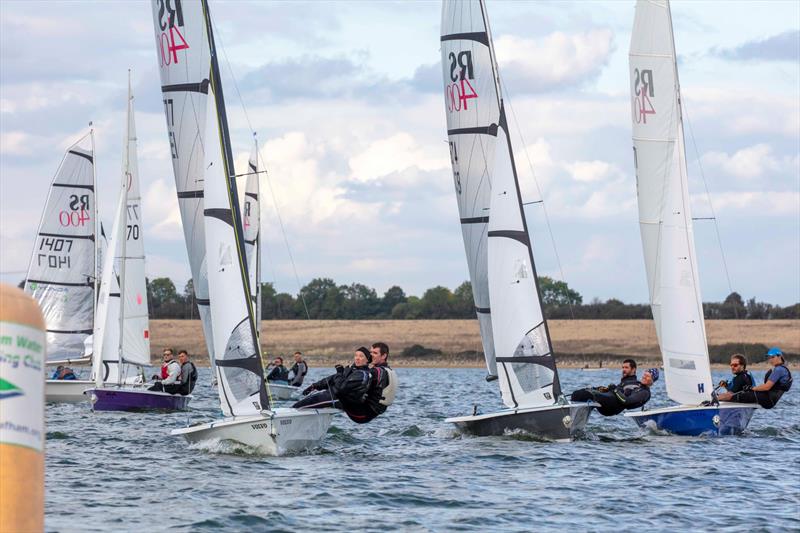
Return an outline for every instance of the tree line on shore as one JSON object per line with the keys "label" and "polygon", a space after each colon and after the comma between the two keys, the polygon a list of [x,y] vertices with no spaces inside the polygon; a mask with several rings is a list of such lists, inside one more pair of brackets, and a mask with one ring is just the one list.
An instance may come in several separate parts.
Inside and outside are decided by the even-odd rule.
{"label": "tree line on shore", "polygon": [[[470,282],[466,281],[453,290],[440,286],[430,288],[420,297],[409,295],[399,286],[390,287],[382,296],[374,289],[362,284],[338,285],[331,278],[315,278],[303,287],[297,295],[276,291],[272,283],[261,283],[261,303],[262,319],[446,319],[475,318],[475,313]],[[652,315],[649,304],[628,304],[616,299],[601,301],[595,298],[590,303],[583,303],[583,297],[564,282],[542,276],[538,278],[547,319],[651,319]],[[752,298],[746,301],[734,291],[722,302],[708,302],[703,304],[705,319],[800,319],[800,303],[785,307],[759,302]],[[162,277],[147,281],[150,315],[154,319],[185,319],[198,318],[191,279],[180,294],[171,279]]]}

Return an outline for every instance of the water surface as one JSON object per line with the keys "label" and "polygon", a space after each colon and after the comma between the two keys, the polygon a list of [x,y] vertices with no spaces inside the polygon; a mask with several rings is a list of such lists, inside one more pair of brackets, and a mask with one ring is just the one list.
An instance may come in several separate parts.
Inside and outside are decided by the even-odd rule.
{"label": "water surface", "polygon": [[[540,442],[525,433],[492,438],[461,436],[443,419],[470,413],[475,403],[483,413],[501,407],[496,383],[485,383],[482,369],[401,369],[398,399],[386,414],[367,425],[356,425],[343,416],[336,417],[323,446],[313,452],[278,458],[257,456],[241,445],[189,446],[184,440],[169,436],[169,429],[219,416],[218,396],[209,384],[209,369],[202,369],[191,412],[172,414],[92,413],[87,405],[51,405],[47,407],[46,526],[48,531],[268,531],[387,531],[483,531],[679,529],[731,531],[747,529],[800,530],[800,422],[798,389],[787,393],[775,410],[757,410],[744,437],[688,438],[651,434],[623,417],[604,418],[593,412],[584,439],[568,444]],[[561,370],[563,389],[618,381],[618,371]],[[656,384],[651,406],[667,404],[662,380]],[[311,369],[311,379],[327,373],[322,369]],[[727,376],[714,372],[715,381]]]}

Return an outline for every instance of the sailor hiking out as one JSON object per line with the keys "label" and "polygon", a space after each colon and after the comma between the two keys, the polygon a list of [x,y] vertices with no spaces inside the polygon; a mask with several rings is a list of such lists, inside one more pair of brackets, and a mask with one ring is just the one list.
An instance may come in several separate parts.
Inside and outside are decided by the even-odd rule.
{"label": "sailor hiking out", "polygon": [[613,416],[619,414],[625,410],[640,408],[648,402],[651,396],[650,388],[654,382],[658,380],[659,372],[657,368],[649,369],[643,373],[641,381],[636,376],[637,365],[633,359],[626,359],[622,365],[622,377],[619,384],[611,384],[606,387],[585,388],[573,392],[571,398],[573,402],[588,401],[593,401],[601,404],[597,411],[604,416]]}
{"label": "sailor hiking out", "polygon": [[741,390],[718,394],[718,400],[742,403],[757,403],[765,409],[771,409],[776,405],[784,393],[791,389],[793,378],[787,366],[781,350],[774,346],[765,355],[766,359],[773,368],[766,373],[763,384],[755,385],[755,380],[752,387],[746,387]]}
{"label": "sailor hiking out", "polygon": [[[361,346],[354,353],[353,364],[347,367],[337,365],[336,373],[314,383],[302,392],[306,397],[295,403],[294,408],[316,408],[333,407],[341,409],[356,423],[366,423],[383,413],[393,400],[396,381],[391,381],[393,372],[386,364],[383,356],[377,366],[371,369],[372,355],[370,349]],[[388,347],[386,347],[384,356],[388,356]]]}

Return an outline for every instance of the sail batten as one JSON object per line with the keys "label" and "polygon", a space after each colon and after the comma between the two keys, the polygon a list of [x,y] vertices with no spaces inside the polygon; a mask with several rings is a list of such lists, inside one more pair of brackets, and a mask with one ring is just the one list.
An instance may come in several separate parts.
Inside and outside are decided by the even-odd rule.
{"label": "sail batten", "polygon": [[637,2],[629,57],[630,68],[634,154],[640,227],[651,308],[664,364],[667,395],[678,403],[695,405],[711,398],[712,386],[693,233],[676,56],[669,2]]}

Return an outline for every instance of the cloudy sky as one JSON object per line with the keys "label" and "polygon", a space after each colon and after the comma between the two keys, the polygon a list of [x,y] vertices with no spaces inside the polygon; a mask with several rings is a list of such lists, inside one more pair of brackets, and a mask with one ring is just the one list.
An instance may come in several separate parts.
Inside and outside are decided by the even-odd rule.
{"label": "cloudy sky", "polygon": [[[453,288],[468,278],[449,163],[439,53],[439,2],[211,2],[221,50],[236,162],[244,165],[252,138],[248,121],[257,132],[274,197],[262,178],[266,246],[263,278],[292,293],[298,287],[276,215],[280,212],[301,285],[323,275],[340,283],[363,282],[382,291],[397,283],[413,295],[437,284]],[[639,234],[632,160],[627,58],[634,2],[487,1],[502,78],[513,110],[512,129],[525,202],[539,200],[536,178],[551,222],[554,249],[540,203],[527,207],[539,273],[565,280],[588,300],[616,297],[628,302],[648,301]],[[95,122],[100,215],[110,225],[121,164],[127,68],[134,74],[148,277],[170,276],[181,288],[190,275],[180,224],[160,93],[150,5],[146,2],[45,2],[2,0],[0,12],[0,280],[17,283],[24,276],[47,188],[65,149]],[[687,150],[694,217],[710,217],[713,205],[733,288],[745,296],[784,305],[800,301],[800,2],[678,2],[672,5],[687,123]],[[704,301],[722,300],[729,291],[714,222],[698,221],[695,226]]]}

